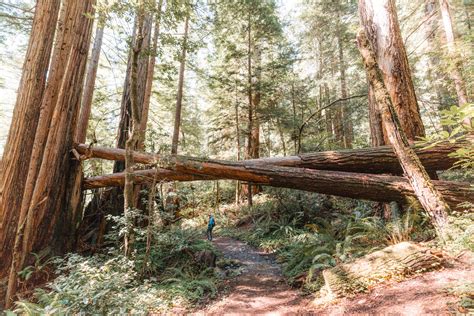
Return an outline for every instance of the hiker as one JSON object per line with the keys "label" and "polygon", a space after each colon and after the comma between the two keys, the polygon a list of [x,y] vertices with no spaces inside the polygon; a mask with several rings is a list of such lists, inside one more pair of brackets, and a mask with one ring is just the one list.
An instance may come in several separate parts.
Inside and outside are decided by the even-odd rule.
{"label": "hiker", "polygon": [[209,241],[212,241],[212,231],[215,225],[215,221],[213,216],[211,215],[213,214],[209,214],[209,219],[207,231],[207,237]]}

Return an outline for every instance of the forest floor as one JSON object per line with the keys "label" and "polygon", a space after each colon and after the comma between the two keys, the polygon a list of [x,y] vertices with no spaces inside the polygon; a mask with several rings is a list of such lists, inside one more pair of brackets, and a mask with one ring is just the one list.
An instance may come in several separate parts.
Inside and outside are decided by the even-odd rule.
{"label": "forest floor", "polygon": [[200,310],[195,312],[195,315],[252,314],[280,315],[283,314],[299,314],[308,312],[307,307],[311,300],[311,296],[304,296],[302,292],[297,289],[292,288],[286,284],[280,267],[275,261],[274,256],[267,254],[244,243],[234,239],[223,237],[219,237],[214,239],[213,243],[223,254],[225,258],[235,260],[242,264],[242,273],[239,275],[226,281],[225,292],[222,296],[215,300],[208,303],[206,307]]}
{"label": "forest floor", "polygon": [[452,306],[459,299],[451,293],[447,289],[460,285],[474,282],[474,270],[471,257],[467,262],[458,262],[448,268],[438,271],[433,271],[399,283],[393,282],[375,287],[370,293],[360,294],[355,297],[329,301],[323,298],[316,299],[286,284],[280,267],[275,261],[274,257],[237,240],[224,237],[217,237],[213,242],[218,249],[222,252],[225,258],[238,261],[242,264],[241,274],[227,280],[224,293],[217,298],[208,302],[205,307],[195,311],[191,314],[198,315],[248,314],[283,315],[292,314],[321,315],[376,314],[405,315],[417,315],[426,314],[445,315],[456,311]]}

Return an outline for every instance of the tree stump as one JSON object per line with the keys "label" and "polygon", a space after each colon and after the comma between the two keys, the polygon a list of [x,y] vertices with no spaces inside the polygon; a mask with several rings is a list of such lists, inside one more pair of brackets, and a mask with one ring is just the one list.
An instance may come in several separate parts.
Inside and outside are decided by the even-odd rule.
{"label": "tree stump", "polygon": [[442,265],[443,261],[441,257],[435,255],[433,251],[419,245],[408,242],[404,242],[387,247],[382,250],[372,253],[347,264],[342,264],[332,268],[324,270],[322,274],[325,282],[325,289],[331,296],[336,297],[347,296],[359,292],[363,292],[372,286],[389,279],[401,279],[409,275],[438,268]]}

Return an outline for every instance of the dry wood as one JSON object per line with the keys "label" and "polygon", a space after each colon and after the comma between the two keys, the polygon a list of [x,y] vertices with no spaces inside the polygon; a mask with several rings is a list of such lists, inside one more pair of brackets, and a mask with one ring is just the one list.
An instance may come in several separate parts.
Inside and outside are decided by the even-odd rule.
{"label": "dry wood", "polygon": [[[244,165],[273,165],[314,169],[366,173],[383,173],[402,174],[403,171],[392,148],[388,146],[380,146],[382,147],[372,148],[308,153],[295,156],[253,159],[240,161],[239,164]],[[457,160],[448,156],[459,148],[466,144],[456,144],[444,143],[431,148],[425,149],[418,147],[413,147],[426,169],[431,171],[438,170],[445,170],[451,168]],[[90,147],[84,144],[76,144],[75,149],[82,155],[82,159],[97,158],[112,160],[123,161],[125,157],[125,153],[124,149],[100,147]],[[135,151],[133,154],[135,163],[154,164],[156,160],[160,161],[160,157],[154,154],[144,153]]]}
{"label": "dry wood", "polygon": [[[171,157],[166,161],[161,161],[162,166],[170,170],[157,169],[158,178],[184,181],[201,180],[199,176],[209,177],[213,179],[227,179],[238,180],[272,186],[297,189],[331,195],[384,202],[394,201],[405,202],[407,197],[416,197],[409,181],[402,177],[319,170],[264,165],[244,166],[237,162],[209,160],[188,159],[181,157]],[[455,207],[460,203],[467,201],[474,202],[474,197],[468,183],[441,181],[434,181],[436,188],[440,191],[451,206]],[[89,188],[116,185],[123,185],[124,179],[123,173],[84,179],[84,185]],[[154,175],[152,170],[136,171],[137,175],[143,175],[139,181],[150,182]],[[190,177],[191,174],[197,178]]]}
{"label": "dry wood", "polygon": [[368,287],[385,281],[391,278],[403,278],[412,274],[441,267],[442,259],[434,255],[431,250],[409,242],[403,242],[375,252],[358,259],[351,263],[343,264],[323,271],[323,276],[325,283],[324,290],[334,297],[349,295],[359,292],[366,291]]}

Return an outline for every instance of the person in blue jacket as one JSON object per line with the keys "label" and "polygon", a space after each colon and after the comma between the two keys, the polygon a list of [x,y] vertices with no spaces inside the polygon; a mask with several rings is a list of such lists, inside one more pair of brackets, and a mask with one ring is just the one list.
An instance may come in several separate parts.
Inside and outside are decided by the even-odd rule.
{"label": "person in blue jacket", "polygon": [[212,231],[215,225],[215,221],[214,218],[212,214],[209,214],[209,218],[207,232],[207,237],[209,241],[212,241]]}

